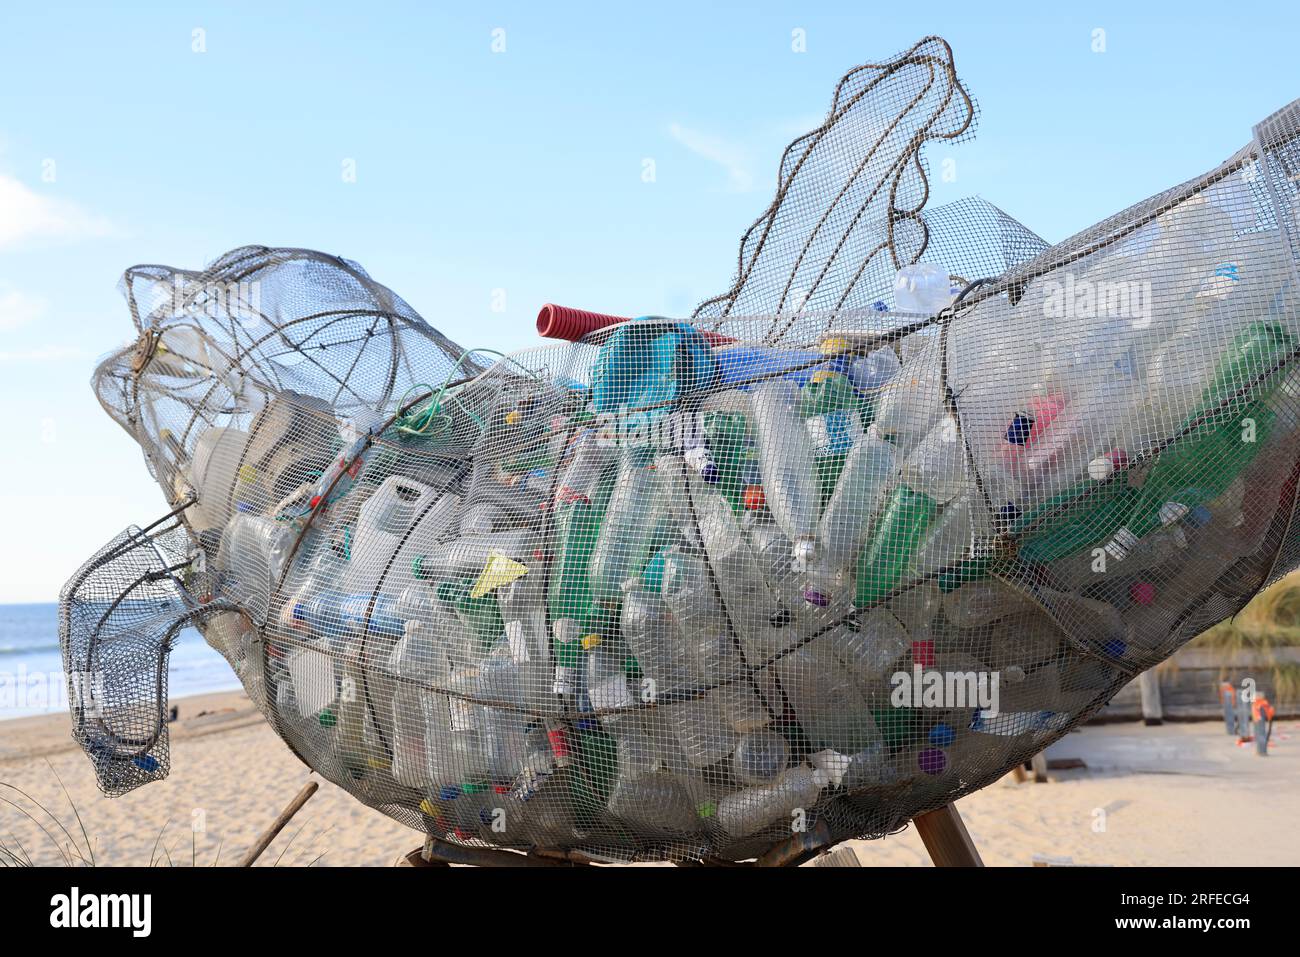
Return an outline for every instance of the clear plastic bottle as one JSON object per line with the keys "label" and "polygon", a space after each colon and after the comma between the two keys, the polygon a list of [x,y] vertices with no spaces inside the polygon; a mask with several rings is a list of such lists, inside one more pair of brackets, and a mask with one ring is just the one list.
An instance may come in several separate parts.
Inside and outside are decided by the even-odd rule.
{"label": "clear plastic bottle", "polygon": [[795,569],[803,571],[815,553],[817,525],[820,511],[820,487],[811,440],[799,409],[799,390],[793,383],[784,379],[775,379],[756,385],[751,394],[752,415],[763,478],[763,490],[767,505],[776,521],[792,540]]}
{"label": "clear plastic bottle", "polygon": [[686,761],[691,767],[704,767],[722,760],[734,750],[737,737],[725,712],[723,699],[716,689],[696,696],[691,690],[705,684],[699,678],[668,604],[659,596],[634,581],[626,586],[621,615],[621,630],[645,677],[640,697],[663,714],[680,746]]}
{"label": "clear plastic bottle", "polygon": [[896,274],[894,288],[895,307],[898,311],[926,316],[935,315],[950,304],[953,298],[951,281],[946,267],[929,263],[915,263],[902,267]]}
{"label": "clear plastic bottle", "polygon": [[817,560],[809,571],[809,586],[820,596],[827,596],[842,591],[847,584],[853,562],[870,535],[872,523],[884,494],[897,469],[897,447],[880,439],[873,425],[863,436],[848,455],[835,490],[824,509],[818,529],[819,547]]}
{"label": "clear plastic bottle", "polygon": [[601,723],[609,728],[616,728],[628,718],[628,712],[636,703],[628,684],[625,662],[627,655],[621,641],[600,639],[586,649],[586,693],[593,710],[599,714]]}
{"label": "clear plastic bottle", "polygon": [[832,644],[824,636],[781,657],[775,665],[784,692],[805,735],[816,749],[828,748],[849,753],[860,750],[879,736],[867,702],[853,678],[835,655]]}
{"label": "clear plastic bottle", "polygon": [[879,436],[897,445],[902,452],[907,453],[930,431],[934,424],[944,413],[944,392],[939,337],[922,333],[904,340],[902,365],[899,373],[881,394],[874,421]]}
{"label": "clear plastic bottle", "polygon": [[738,731],[761,727],[771,719],[749,680],[726,613],[717,596],[703,557],[695,553],[676,547],[669,550],[664,563],[663,595],[683,638],[692,675],[696,680],[720,683],[715,693],[723,703],[732,726]]}
{"label": "clear plastic bottle", "polygon": [[896,617],[883,608],[876,608],[862,616],[856,629],[844,624],[828,633],[825,640],[829,643],[838,659],[852,675],[861,690],[868,692],[881,690],[888,687],[889,678],[910,651],[911,645],[910,636]]}
{"label": "clear plastic bottle", "polygon": [[762,785],[774,780],[788,767],[790,756],[789,744],[784,736],[769,728],[742,734],[731,758],[732,771],[737,780],[746,785]]}
{"label": "clear plastic bottle", "polygon": [[[860,553],[857,574],[857,604],[860,609],[874,605],[901,584],[914,566],[918,551],[926,542],[931,529],[939,518],[941,509],[964,491],[967,485],[963,444],[951,419],[946,417],[939,421],[904,463],[900,484],[890,496],[868,544]],[[952,563],[960,561],[962,554],[952,555]]]}
{"label": "clear plastic bottle", "polygon": [[770,826],[782,823],[791,828],[795,822],[792,816],[799,811],[809,811],[814,807],[829,782],[828,773],[804,765],[799,765],[784,772],[773,782],[732,792],[721,798],[717,803],[716,820],[723,832],[735,839],[748,837]]}
{"label": "clear plastic bottle", "polygon": [[592,550],[588,570],[593,596],[598,600],[617,600],[621,585],[629,576],[640,574],[659,538],[665,534],[668,492],[666,474],[674,475],[680,469],[665,461],[662,469],[657,467],[653,449],[647,446],[624,447],[621,454],[618,474],[595,545]]}
{"label": "clear plastic bottle", "polygon": [[[388,669],[397,679],[391,700],[392,720],[389,744],[392,751],[392,775],[397,782],[407,787],[422,789],[429,785],[429,759],[430,735],[445,732],[446,728],[431,728],[426,717],[434,696],[441,697],[429,687],[444,687],[450,676],[450,666],[444,651],[435,641],[434,628],[419,620],[407,620],[406,635],[394,645],[388,660]],[[434,740],[431,746],[440,747],[442,742]]]}

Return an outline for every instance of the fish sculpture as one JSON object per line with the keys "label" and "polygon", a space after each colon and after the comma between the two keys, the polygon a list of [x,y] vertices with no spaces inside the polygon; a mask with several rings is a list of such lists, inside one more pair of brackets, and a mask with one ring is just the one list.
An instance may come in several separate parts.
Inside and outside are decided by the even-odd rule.
{"label": "fish sculpture", "polygon": [[107,794],[122,793],[167,775],[167,654],[178,631],[193,625],[225,657],[274,730],[311,769],[441,844],[583,854],[605,860],[747,860],[795,840],[810,848],[887,833],[996,780],[1093,715],[1121,688],[1300,563],[1300,535],[1292,526],[1300,467],[1300,100],[1256,125],[1250,142],[1219,166],[1053,245],[979,198],[930,209],[926,147],[970,137],[978,114],[945,41],[931,36],[890,60],[853,69],[839,83],[825,122],[785,150],[773,203],[743,236],[734,283],[685,319],[620,318],[547,304],[537,325],[549,342],[506,356],[453,344],[354,261],[304,249],[240,247],[198,271],[137,265],[122,280],[137,339],[98,366],[93,385],[105,410],[138,444],[170,507],[163,520],[126,530],[87,561],[61,594],[60,626],[75,732]]}

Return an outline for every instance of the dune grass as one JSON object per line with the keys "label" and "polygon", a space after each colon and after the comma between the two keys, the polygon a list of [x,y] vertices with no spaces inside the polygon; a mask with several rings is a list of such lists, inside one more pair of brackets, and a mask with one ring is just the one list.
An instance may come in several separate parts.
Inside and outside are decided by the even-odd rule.
{"label": "dune grass", "polygon": [[[1187,647],[1217,653],[1225,663],[1244,653],[1253,653],[1261,657],[1264,663],[1259,665],[1261,684],[1279,700],[1300,701],[1300,663],[1278,659],[1277,651],[1300,647],[1300,572],[1293,572],[1263,591],[1236,616],[1209,629],[1193,640]],[[1220,670],[1220,678],[1227,678],[1232,669],[1225,664]],[[1171,658],[1164,666],[1177,668]]]}

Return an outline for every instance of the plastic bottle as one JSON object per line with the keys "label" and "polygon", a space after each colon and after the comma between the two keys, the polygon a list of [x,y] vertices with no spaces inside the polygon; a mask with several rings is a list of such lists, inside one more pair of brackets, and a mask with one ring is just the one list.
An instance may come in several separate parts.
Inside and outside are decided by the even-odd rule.
{"label": "plastic bottle", "polygon": [[895,307],[897,311],[927,316],[935,315],[952,302],[952,286],[947,269],[941,266],[928,263],[916,263],[902,267],[896,274],[894,288]]}
{"label": "plastic bottle", "polygon": [[600,438],[594,430],[586,430],[575,439],[568,463],[561,472],[556,488],[554,503],[555,507],[572,502],[593,502],[610,468],[615,464],[616,450],[613,444]]}
{"label": "plastic bottle", "polygon": [[536,562],[539,554],[540,539],[536,530],[529,528],[513,528],[488,533],[465,534],[429,547],[412,559],[409,566],[417,579],[477,578],[495,553],[513,560],[528,563]]}
{"label": "plastic bottle", "polygon": [[321,590],[302,597],[291,606],[292,620],[306,624],[316,636],[324,638],[341,638],[345,635],[370,633],[397,639],[404,634],[404,620],[395,613],[395,596],[384,594],[343,594],[328,590]]}
{"label": "plastic bottle", "polygon": [[[786,628],[793,623],[789,609],[799,610],[795,603],[802,604],[791,567],[789,539],[767,518],[744,522],[737,519],[722,497],[702,489],[698,483],[693,483],[690,491],[701,537],[722,601],[719,609],[726,612],[747,656],[764,659],[774,652],[781,639],[774,631]],[[768,541],[769,554],[765,557],[756,552],[754,530],[760,526],[773,532]],[[765,561],[769,561],[786,576],[781,580],[765,574]],[[676,553],[667,550],[666,557]]]}
{"label": "plastic bottle", "polygon": [[883,347],[873,351],[867,355],[856,358],[851,362],[847,373],[854,388],[864,395],[870,395],[888,386],[900,372],[901,363],[897,354],[891,347]]}
{"label": "plastic bottle", "polygon": [[443,698],[439,712],[448,707],[444,697],[427,690],[428,686],[443,687],[450,678],[450,667],[444,650],[435,644],[431,628],[420,621],[408,621],[405,636],[394,645],[388,660],[388,670],[398,678],[391,701],[392,721],[390,740],[392,751],[392,773],[395,780],[404,786],[421,789],[429,785],[430,761],[428,751],[433,736],[432,747],[442,747],[441,737],[448,729],[444,723],[432,728],[427,718],[435,696]]}
{"label": "plastic bottle", "polygon": [[264,622],[270,610],[272,595],[282,579],[286,562],[300,531],[300,523],[280,520],[269,517],[241,513],[233,516],[223,529],[216,564],[221,576],[221,588],[224,593],[240,603],[249,615]]}
{"label": "plastic bottle", "polygon": [[544,713],[556,707],[552,686],[550,639],[547,628],[546,581],[542,574],[530,573],[499,589],[496,593],[504,624],[504,631],[508,653],[521,666],[524,698],[528,710],[534,713]]}
{"label": "plastic bottle", "polygon": [[763,490],[767,505],[776,521],[792,540],[795,569],[802,571],[814,555],[821,496],[811,441],[799,411],[799,392],[792,382],[777,379],[762,383],[754,388],[751,395],[756,442],[763,476]]}
{"label": "plastic bottle", "polygon": [[525,704],[522,667],[513,659],[503,642],[494,653],[488,656],[478,669],[477,696],[483,701],[501,702],[502,707],[483,705],[479,722],[481,740],[489,773],[493,781],[510,781],[518,775],[526,756],[526,716],[522,709]]}
{"label": "plastic bottle", "polygon": [[[967,481],[962,443],[951,418],[945,418],[939,421],[903,465],[901,484],[891,494],[867,546],[861,551],[858,562],[856,604],[860,609],[879,602],[903,581],[928,531],[939,517],[940,509],[963,492]],[[960,554],[952,556],[953,563],[961,559]]]}
{"label": "plastic bottle", "polygon": [[717,825],[731,838],[743,838],[754,834],[769,826],[783,823],[789,828],[794,822],[791,815],[800,810],[807,811],[813,808],[829,781],[827,772],[804,765],[799,765],[784,772],[773,782],[732,792],[718,800],[716,812]]}
{"label": "plastic bottle", "polygon": [[608,805],[610,812],[637,827],[640,832],[666,836],[687,834],[699,829],[700,821],[690,794],[668,771],[657,742],[644,731],[629,729],[617,735],[617,774]]}
{"label": "plastic bottle", "polygon": [[621,631],[647,680],[641,690],[640,699],[656,705],[656,713],[664,713],[687,763],[693,767],[704,767],[726,758],[734,749],[738,738],[724,710],[724,701],[716,690],[693,696],[690,690],[706,683],[696,678],[694,663],[666,602],[639,583],[629,582],[626,588],[621,615]]}
{"label": "plastic bottle", "polygon": [[893,442],[904,453],[909,452],[931,429],[944,414],[944,392],[938,336],[921,333],[906,338],[902,343],[903,355],[900,372],[882,392],[877,406],[874,424],[880,437]]}
{"label": "plastic bottle", "polygon": [[586,692],[589,703],[599,715],[601,723],[610,728],[616,727],[627,718],[626,711],[634,706],[636,702],[628,685],[625,661],[628,656],[620,641],[599,639],[586,648]]}
{"label": "plastic bottle", "polygon": [[829,748],[839,751],[856,752],[878,736],[869,706],[849,673],[834,654],[831,643],[824,636],[782,657],[775,666],[786,696],[805,735],[815,748]]}
{"label": "plastic bottle", "polygon": [[817,371],[802,389],[800,395],[800,413],[805,416],[805,422],[812,444],[818,476],[820,501],[824,502],[832,494],[848,453],[861,438],[863,431],[862,403],[847,376],[841,373],[823,369]]}
{"label": "plastic bottle", "polygon": [[664,460],[662,469],[656,466],[653,449],[647,446],[624,448],[620,458],[619,471],[589,563],[589,575],[593,597],[597,600],[618,600],[622,583],[630,576],[640,574],[659,538],[665,534],[669,476],[674,476],[680,467],[674,468],[670,459]]}
{"label": "plastic bottle", "polygon": [[476,650],[479,656],[486,655],[504,635],[504,624],[496,597],[490,593],[477,598],[472,596],[472,583],[467,579],[438,582],[434,589],[437,599],[453,611],[468,635],[474,635],[475,643],[469,647]]}
{"label": "plastic bottle", "polygon": [[856,629],[848,625],[841,625],[826,635],[825,639],[838,659],[853,677],[859,688],[868,695],[888,688],[890,675],[899,669],[899,663],[911,649],[911,638],[895,616],[883,608],[876,608],[862,616]]}
{"label": "plastic bottle", "polygon": [[752,443],[746,404],[745,410],[711,410],[703,415],[704,451],[688,459],[706,484],[716,485],[738,515],[745,512],[745,490],[754,486],[761,486],[761,471],[758,465],[757,452]]}
{"label": "plastic bottle", "polygon": [[581,627],[596,632],[604,626],[605,611],[597,607],[588,572],[591,555],[599,538],[613,481],[609,467],[613,460],[612,450],[597,444],[594,437],[584,443],[565,472],[558,491],[553,534],[555,557],[552,563],[548,600],[552,621],[566,618],[578,621]]}
{"label": "plastic bottle", "polygon": [[763,726],[771,719],[744,672],[744,665],[726,613],[715,592],[703,556],[675,546],[665,557],[662,593],[685,645],[691,676],[697,683],[720,683],[714,693],[722,703],[732,727],[741,731]]}
{"label": "plastic bottle", "polygon": [[746,785],[761,785],[772,781],[785,771],[789,763],[790,753],[789,743],[784,736],[770,729],[762,729],[741,735],[731,759],[732,771],[737,780]]}
{"label": "plastic bottle", "polygon": [[840,591],[845,587],[852,564],[870,535],[872,524],[884,493],[897,470],[897,448],[880,439],[873,425],[849,453],[834,493],[824,509],[818,529],[819,548],[817,561],[810,571],[809,587],[820,597]]}
{"label": "plastic bottle", "polygon": [[1212,380],[1202,393],[1199,410],[1182,425],[1183,436],[1164,449],[1147,475],[1130,514],[1105,547],[1111,557],[1122,561],[1142,538],[1162,525],[1173,524],[1196,507],[1220,495],[1254,458],[1267,441],[1275,414],[1264,401],[1279,386],[1278,376],[1265,377],[1293,347],[1293,338],[1279,325],[1256,323],[1242,333],[1224,354]]}

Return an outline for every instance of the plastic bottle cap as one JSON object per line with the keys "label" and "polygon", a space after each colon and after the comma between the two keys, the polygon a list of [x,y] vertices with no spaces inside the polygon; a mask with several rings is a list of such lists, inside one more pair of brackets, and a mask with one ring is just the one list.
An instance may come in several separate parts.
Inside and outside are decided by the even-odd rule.
{"label": "plastic bottle cap", "polygon": [[830,596],[826,595],[812,587],[808,586],[803,589],[803,597],[806,602],[817,607],[825,607],[829,605],[831,600]]}
{"label": "plastic bottle cap", "polygon": [[833,337],[824,338],[820,345],[820,350],[823,355],[836,355],[850,350],[852,346],[849,340],[845,337]]}
{"label": "plastic bottle cap", "polygon": [[1098,481],[1104,480],[1110,477],[1115,471],[1115,465],[1110,456],[1101,456],[1091,461],[1088,466],[1088,473],[1091,479]]}
{"label": "plastic bottle cap", "polygon": [[925,774],[936,775],[943,773],[947,763],[947,757],[942,750],[935,748],[928,748],[918,752],[918,766]]}
{"label": "plastic bottle cap", "polygon": [[517,425],[522,419],[522,413],[518,410],[512,410],[505,415],[504,419],[506,425]]}
{"label": "plastic bottle cap", "polygon": [[793,544],[793,567],[796,572],[806,571],[810,562],[813,558],[815,553],[815,543],[812,539],[801,538]]}
{"label": "plastic bottle cap", "polygon": [[584,650],[590,651],[600,645],[603,640],[601,636],[597,634],[588,634],[581,637],[581,645]]}
{"label": "plastic bottle cap", "polygon": [[1188,506],[1177,502],[1166,502],[1161,508],[1159,512],[1159,519],[1163,525],[1171,525],[1182,519],[1190,510]]}
{"label": "plastic bottle cap", "polygon": [[763,488],[758,485],[750,485],[744,491],[742,500],[744,508],[748,510],[758,510],[764,507],[766,503],[765,494]]}
{"label": "plastic bottle cap", "polygon": [[1139,605],[1148,606],[1154,603],[1156,596],[1156,589],[1154,583],[1143,581],[1139,581],[1132,584],[1129,591],[1131,599]]}
{"label": "plastic bottle cap", "polygon": [[809,760],[819,773],[824,774],[830,784],[838,787],[852,762],[851,758],[832,749],[825,749],[809,755]]}

